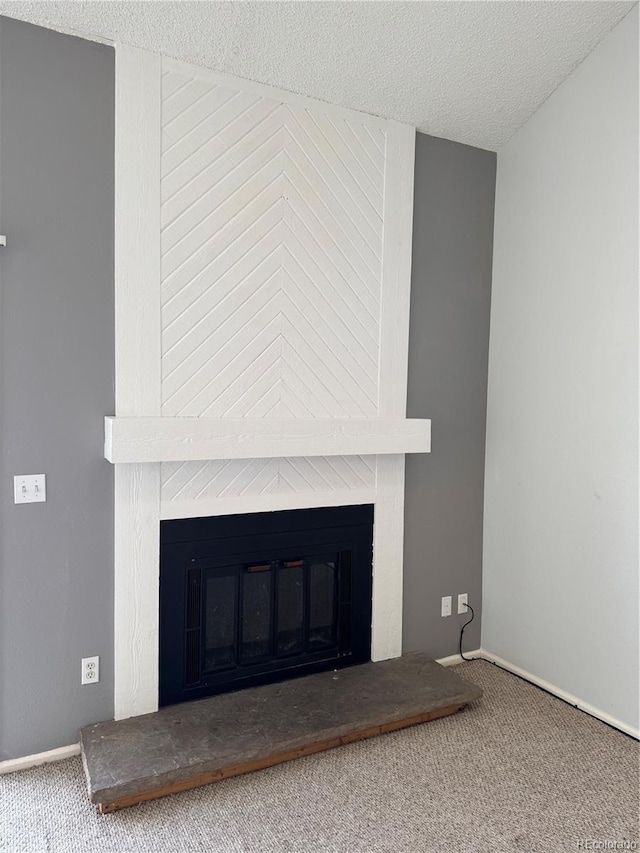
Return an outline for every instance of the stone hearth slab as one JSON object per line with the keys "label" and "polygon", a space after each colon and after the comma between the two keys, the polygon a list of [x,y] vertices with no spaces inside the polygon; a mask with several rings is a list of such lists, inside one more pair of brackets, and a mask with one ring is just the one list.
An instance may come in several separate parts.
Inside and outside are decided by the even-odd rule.
{"label": "stone hearth slab", "polygon": [[163,708],[152,714],[87,726],[79,732],[90,798],[105,813],[324,750],[449,715],[481,696],[482,691],[423,654],[417,653],[390,660],[349,667]]}

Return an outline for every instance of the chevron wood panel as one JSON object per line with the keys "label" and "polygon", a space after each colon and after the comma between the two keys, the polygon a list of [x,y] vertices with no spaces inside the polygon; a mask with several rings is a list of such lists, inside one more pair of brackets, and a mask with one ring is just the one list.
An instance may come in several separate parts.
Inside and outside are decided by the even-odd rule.
{"label": "chevron wood panel", "polygon": [[[162,255],[162,414],[167,416],[250,417],[376,417],[378,410],[381,265],[386,137],[379,124],[282,102],[196,76],[166,61],[162,77],[161,251]],[[364,488],[376,484],[373,459],[347,458],[163,465],[163,501],[293,491]]]}
{"label": "chevron wood panel", "polygon": [[199,463],[163,463],[162,501],[178,500],[182,501],[269,494],[317,491],[325,493],[358,489],[373,489],[375,485],[375,457],[362,456],[328,457],[214,461]]}

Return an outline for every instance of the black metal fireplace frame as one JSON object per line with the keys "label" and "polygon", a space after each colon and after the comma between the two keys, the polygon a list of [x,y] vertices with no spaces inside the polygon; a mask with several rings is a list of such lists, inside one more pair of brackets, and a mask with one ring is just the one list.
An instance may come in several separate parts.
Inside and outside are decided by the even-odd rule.
{"label": "black metal fireplace frame", "polygon": [[[160,622],[160,705],[164,706],[259,684],[282,680],[332,668],[336,669],[370,660],[371,646],[373,505],[362,505],[161,521]],[[202,603],[189,590],[189,574],[228,565],[230,560],[235,564],[263,563],[294,559],[302,555],[335,555],[340,562],[339,579],[350,578],[348,616],[336,619],[336,641],[332,648],[254,665],[236,665],[227,671],[204,674],[194,681],[193,668],[194,644],[202,644],[202,630],[189,646],[189,621]],[[342,563],[348,553],[349,570],[342,571]],[[340,593],[340,601],[346,601],[344,587]]]}

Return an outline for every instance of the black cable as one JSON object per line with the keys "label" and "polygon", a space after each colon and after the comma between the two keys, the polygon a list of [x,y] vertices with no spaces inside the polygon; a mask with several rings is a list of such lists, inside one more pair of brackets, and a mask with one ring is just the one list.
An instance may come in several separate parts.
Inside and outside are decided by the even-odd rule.
{"label": "black cable", "polygon": [[[464,630],[473,620],[475,616],[473,608],[467,602],[466,607],[471,610],[472,616],[461,628],[459,646],[459,653],[462,660],[469,662],[479,660],[483,660],[504,672],[517,678],[531,685],[570,706],[575,708],[593,719],[593,715],[590,714],[578,705],[567,700],[540,685],[526,677],[502,666],[488,656],[483,654],[478,658],[471,658],[465,657],[462,651],[462,643]],[[621,730],[614,725],[601,721],[617,732],[622,732],[626,736],[636,741],[638,739],[633,735]]]}
{"label": "black cable", "polygon": [[473,608],[467,602],[466,606],[471,612],[471,618],[462,626],[460,634],[459,647],[459,653],[462,660],[467,661],[472,661],[476,658],[469,658],[465,657],[462,651],[463,634],[466,627],[474,620],[475,614]]}

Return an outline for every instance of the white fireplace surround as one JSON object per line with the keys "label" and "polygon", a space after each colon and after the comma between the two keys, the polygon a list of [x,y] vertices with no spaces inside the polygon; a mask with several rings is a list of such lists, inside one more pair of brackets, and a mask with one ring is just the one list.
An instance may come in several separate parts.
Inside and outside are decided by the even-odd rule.
{"label": "white fireplace surround", "polygon": [[120,44],[116,49],[116,413],[105,422],[105,457],[115,464],[115,718],[150,713],[158,708],[159,525],[162,519],[372,503],[374,508],[372,659],[380,660],[401,654],[404,487],[404,454],[430,451],[430,421],[405,419],[413,200],[414,128],[208,71]]}

